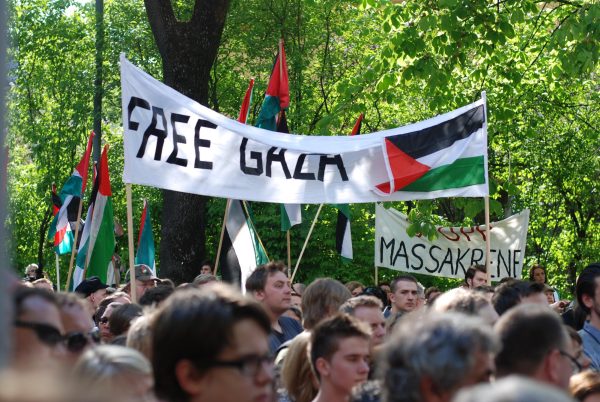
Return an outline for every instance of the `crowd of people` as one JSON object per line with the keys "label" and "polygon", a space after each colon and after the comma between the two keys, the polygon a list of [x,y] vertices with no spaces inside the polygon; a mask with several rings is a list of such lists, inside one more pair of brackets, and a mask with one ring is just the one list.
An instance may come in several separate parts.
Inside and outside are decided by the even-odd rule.
{"label": "crowd of people", "polygon": [[[477,264],[467,269],[463,285],[445,292],[437,288],[424,288],[412,275],[402,274],[389,283],[367,286],[355,281],[344,284],[332,278],[320,278],[309,284],[290,283],[286,266],[278,261],[259,266],[246,280],[245,292],[214,277],[209,264],[203,264],[193,282],[177,286],[170,280],[157,278],[148,265],[135,265],[135,279],[116,290],[95,277],[84,280],[72,293],[54,292],[50,283],[35,278],[35,267],[27,267],[26,280],[14,280],[11,289],[13,313],[9,367],[0,371],[0,401],[60,401],[271,402],[312,402],[383,401],[387,402],[564,401],[600,402],[600,263],[589,264],[578,276],[574,301],[561,300],[556,290],[547,285],[544,266],[534,265],[527,280],[506,279],[492,288],[485,267]],[[132,285],[137,299],[132,301]]]}

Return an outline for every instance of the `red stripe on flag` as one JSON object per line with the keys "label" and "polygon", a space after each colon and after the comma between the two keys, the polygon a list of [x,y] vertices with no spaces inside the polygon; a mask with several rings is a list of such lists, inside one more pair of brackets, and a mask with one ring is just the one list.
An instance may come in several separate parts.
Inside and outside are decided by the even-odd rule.
{"label": "red stripe on flag", "polygon": [[112,193],[110,183],[107,154],[108,150],[108,144],[106,144],[104,148],[102,153],[101,158],[99,169],[99,183],[100,181],[99,189],[99,193],[105,196],[112,196]]}
{"label": "red stripe on flag", "polygon": [[147,200],[144,200],[144,205],[142,213],[140,220],[140,227],[138,235],[138,241],[137,245],[138,251],[140,245],[142,234],[144,230],[146,220],[147,210]]}
{"label": "red stripe on flag", "polygon": [[382,183],[376,186],[381,191],[385,193],[390,194],[399,190],[417,180],[430,170],[430,167],[419,162],[405,153],[386,138],[385,142],[386,146],[386,151],[389,165],[392,172],[393,182],[393,186],[390,185],[390,182]]}
{"label": "red stripe on flag", "polygon": [[251,79],[248,87],[246,91],[244,99],[239,113],[238,120],[240,122],[244,124],[246,124],[247,117],[249,112],[251,97],[252,99],[252,94],[254,82],[254,79]]}
{"label": "red stripe on flag", "polygon": [[91,154],[93,139],[95,135],[94,131],[91,131],[86,148],[85,154],[79,163],[76,167],[76,169],[79,173],[82,178],[82,197],[85,192],[87,181],[88,176],[89,164]]}
{"label": "red stripe on flag", "polygon": [[363,113],[361,113],[356,122],[350,135],[353,136],[361,133],[362,121],[364,116]]}
{"label": "red stripe on flag", "polygon": [[267,89],[266,95],[278,97],[281,109],[285,109],[289,107],[290,102],[289,85],[289,81],[286,60],[285,51],[283,45],[283,39],[280,42],[280,51],[278,51],[278,55],[275,62]]}

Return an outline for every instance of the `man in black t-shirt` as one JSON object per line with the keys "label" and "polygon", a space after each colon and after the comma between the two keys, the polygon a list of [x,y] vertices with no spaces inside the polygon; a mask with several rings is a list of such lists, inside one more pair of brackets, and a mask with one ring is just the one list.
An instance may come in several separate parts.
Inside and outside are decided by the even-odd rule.
{"label": "man in black t-shirt", "polygon": [[255,299],[259,301],[271,319],[271,332],[269,336],[269,346],[271,353],[275,353],[281,344],[293,338],[304,330],[298,321],[282,315],[287,311],[291,304],[291,289],[286,266],[279,262],[270,262],[256,268],[246,281],[246,288],[247,292],[253,295]]}

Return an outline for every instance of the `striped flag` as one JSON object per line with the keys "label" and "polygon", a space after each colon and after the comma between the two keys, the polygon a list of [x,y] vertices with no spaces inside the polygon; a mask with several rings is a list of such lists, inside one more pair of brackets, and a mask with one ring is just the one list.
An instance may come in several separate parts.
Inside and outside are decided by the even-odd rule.
{"label": "striped flag", "polygon": [[140,221],[140,226],[138,238],[137,249],[135,257],[135,264],[144,264],[151,268],[151,269],[156,276],[155,257],[155,248],[153,236],[151,219],[150,208],[147,200],[144,200],[144,205]]}
{"label": "striped flag", "polygon": [[58,207],[58,210],[53,211],[54,218],[50,226],[48,235],[48,239],[53,241],[53,245],[56,253],[60,255],[71,252],[74,240],[74,236],[72,231],[70,222],[76,221],[79,204],[86,188],[92,144],[93,138],[95,134],[91,131],[84,155],[76,167],[73,173],[63,187],[57,196],[55,186],[53,186],[53,208]]}
{"label": "striped flag", "polygon": [[84,228],[78,251],[73,281],[73,288],[77,287],[84,277],[98,276],[103,283],[108,283],[113,274],[113,270],[109,269],[115,246],[113,211],[111,196],[112,196],[109,174],[107,153],[109,145],[105,145],[98,168],[98,174],[96,175]]}
{"label": "striped flag", "polygon": [[[397,191],[428,192],[458,188],[486,183],[486,162],[480,139],[477,135],[484,126],[485,120],[484,106],[481,105],[451,119],[424,129],[403,134],[390,136],[385,138],[385,151],[386,164],[388,171],[392,177],[391,181],[378,184],[374,190],[377,194],[385,196]],[[440,193],[439,197],[446,196]]]}
{"label": "striped flag", "polygon": [[[240,285],[242,292],[245,292],[246,279],[257,266],[268,262],[266,252],[258,240],[258,236],[255,231],[251,215],[249,214],[250,208],[244,201],[232,199],[227,202],[227,217],[221,253],[218,257],[223,281]],[[245,124],[248,117],[252,96],[254,80],[251,80],[244,97],[238,118],[238,121]]]}
{"label": "striped flag", "polygon": [[[348,261],[353,259],[353,253],[351,233],[351,216],[350,209],[348,204],[333,204],[338,210],[338,214],[336,228],[336,248],[342,259],[342,261]],[[361,112],[350,134],[352,136],[360,134],[364,116]]]}
{"label": "striped flag", "polygon": [[[281,227],[281,231],[288,231],[292,227],[302,223],[301,204],[280,204]],[[277,131],[283,133],[289,133],[285,111],[282,111],[280,118],[277,125]]]}

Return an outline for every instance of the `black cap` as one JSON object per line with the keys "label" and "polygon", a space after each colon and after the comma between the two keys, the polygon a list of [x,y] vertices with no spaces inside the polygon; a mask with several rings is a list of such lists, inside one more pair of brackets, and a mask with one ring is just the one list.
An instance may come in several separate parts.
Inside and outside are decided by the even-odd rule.
{"label": "black cap", "polygon": [[87,297],[98,290],[105,289],[110,287],[102,282],[99,277],[93,276],[83,281],[76,287],[75,292],[79,293]]}

